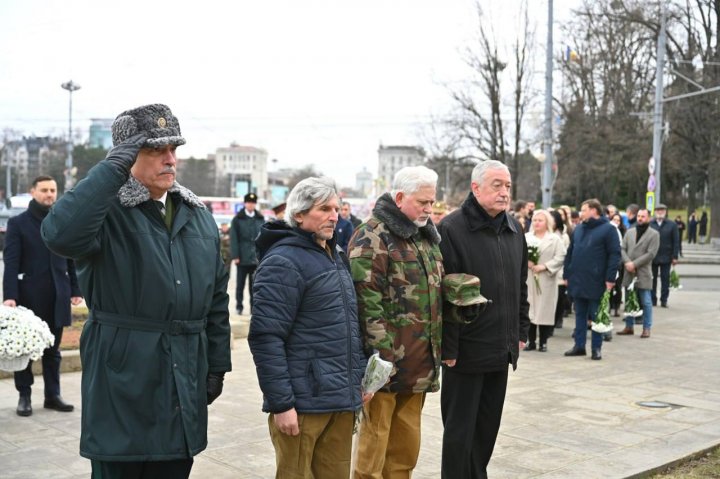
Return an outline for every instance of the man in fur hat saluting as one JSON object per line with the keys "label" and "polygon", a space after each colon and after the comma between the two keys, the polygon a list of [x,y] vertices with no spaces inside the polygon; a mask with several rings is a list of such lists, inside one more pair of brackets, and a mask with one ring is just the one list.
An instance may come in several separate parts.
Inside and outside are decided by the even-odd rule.
{"label": "man in fur hat saluting", "polygon": [[53,252],[76,260],[79,281],[91,313],[81,336],[82,382],[82,422],[80,454],[92,461],[93,478],[189,478],[194,456],[207,446],[207,406],[221,394],[224,374],[231,370],[227,284],[228,276],[221,257],[218,231],[212,216],[193,193],[175,182],[176,147],[185,143],[176,117],[165,104],[146,105],[119,114],[112,126],[114,149],[72,190],[66,193],[55,205],[42,224],[42,237]]}

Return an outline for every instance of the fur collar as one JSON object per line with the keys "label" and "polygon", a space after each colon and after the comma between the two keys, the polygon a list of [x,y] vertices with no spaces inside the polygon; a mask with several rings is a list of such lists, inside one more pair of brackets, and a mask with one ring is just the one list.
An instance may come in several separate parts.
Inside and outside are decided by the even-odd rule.
{"label": "fur collar", "polygon": [[419,231],[431,242],[439,245],[441,238],[435,226],[429,218],[427,225],[419,228],[402,213],[397,206],[388,192],[379,197],[373,210],[373,215],[386,224],[389,230],[394,234],[404,239],[409,239]]}
{"label": "fur collar", "polygon": [[[117,195],[121,205],[128,208],[137,206],[151,199],[150,192],[146,187],[131,175],[128,180],[120,189]],[[204,209],[206,207],[198,197],[188,189],[175,182],[167,193],[177,193],[185,203],[191,206]]]}

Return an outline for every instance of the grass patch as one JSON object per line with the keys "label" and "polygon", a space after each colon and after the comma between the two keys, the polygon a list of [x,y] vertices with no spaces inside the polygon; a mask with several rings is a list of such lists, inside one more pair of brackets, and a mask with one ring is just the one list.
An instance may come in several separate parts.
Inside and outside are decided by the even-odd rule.
{"label": "grass patch", "polygon": [[662,472],[650,477],[650,479],[691,479],[720,478],[720,447],[717,447],[712,450],[699,456],[677,465],[673,466]]}
{"label": "grass patch", "polygon": [[60,350],[73,350],[79,348],[79,342],[82,329],[88,317],[88,310],[86,306],[74,306],[71,311],[72,317],[72,321],[70,326],[64,328],[62,340],[60,346]]}

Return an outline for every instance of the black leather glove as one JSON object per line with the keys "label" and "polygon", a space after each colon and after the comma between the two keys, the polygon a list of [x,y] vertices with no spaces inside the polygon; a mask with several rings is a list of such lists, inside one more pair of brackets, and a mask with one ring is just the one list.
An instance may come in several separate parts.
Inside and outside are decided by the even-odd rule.
{"label": "black leather glove", "polygon": [[221,395],[223,387],[224,375],[226,373],[209,373],[207,379],[207,404],[210,405],[216,399]]}
{"label": "black leather glove", "polygon": [[130,137],[124,142],[112,148],[104,160],[118,169],[119,171],[129,175],[130,170],[137,158],[138,153],[145,143],[148,138],[146,133],[139,133]]}

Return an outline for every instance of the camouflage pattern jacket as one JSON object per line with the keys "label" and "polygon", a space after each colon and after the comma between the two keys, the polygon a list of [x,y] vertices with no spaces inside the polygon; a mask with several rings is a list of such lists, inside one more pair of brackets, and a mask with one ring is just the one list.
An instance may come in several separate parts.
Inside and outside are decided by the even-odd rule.
{"label": "camouflage pattern jacket", "polygon": [[439,248],[440,236],[430,220],[426,226],[419,228],[400,211],[389,194],[384,194],[378,199],[371,218],[357,229],[350,242],[349,252],[352,274],[357,296],[360,323],[366,349],[378,351],[383,359],[393,362],[394,368],[390,381],[381,391],[410,393],[433,392],[439,390],[442,303],[441,284],[443,273],[442,258]]}

